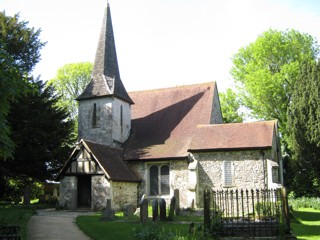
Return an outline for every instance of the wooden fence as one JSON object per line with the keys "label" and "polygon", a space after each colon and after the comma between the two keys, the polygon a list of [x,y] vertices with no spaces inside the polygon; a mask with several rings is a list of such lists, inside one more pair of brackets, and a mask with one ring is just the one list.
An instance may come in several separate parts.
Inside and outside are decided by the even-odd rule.
{"label": "wooden fence", "polygon": [[278,236],[286,234],[290,231],[290,222],[288,208],[287,196],[285,188],[279,189],[242,190],[204,191],[204,226],[207,232],[209,232],[214,235],[223,236],[249,237],[264,236]]}

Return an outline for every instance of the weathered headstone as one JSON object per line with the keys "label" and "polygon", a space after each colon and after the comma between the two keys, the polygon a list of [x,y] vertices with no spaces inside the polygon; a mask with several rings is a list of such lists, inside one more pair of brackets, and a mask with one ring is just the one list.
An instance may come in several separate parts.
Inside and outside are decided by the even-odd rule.
{"label": "weathered headstone", "polygon": [[176,202],[175,196],[174,195],[171,199],[170,204],[169,215],[168,219],[170,220],[173,220],[174,216],[174,214]]}
{"label": "weathered headstone", "polygon": [[165,221],[166,219],[166,203],[164,199],[160,199],[160,204],[159,202],[160,208],[160,219],[161,221]]}
{"label": "weathered headstone", "polygon": [[123,210],[124,214],[124,216],[131,216],[135,213],[136,207],[134,205],[130,204],[124,204]]}
{"label": "weathered headstone", "polygon": [[180,206],[179,191],[179,189],[175,189],[174,191],[174,195],[176,200],[175,207],[175,214],[177,215],[179,214]]}
{"label": "weathered headstone", "polygon": [[143,199],[140,203],[140,222],[143,223],[147,222],[148,218],[148,201],[147,199]]}
{"label": "weathered headstone", "polygon": [[159,209],[158,207],[158,203],[157,199],[154,199],[152,203],[152,219],[155,223],[156,219],[157,221]]}
{"label": "weathered headstone", "polygon": [[111,207],[111,199],[107,199],[107,203],[106,208],[103,212],[102,216],[100,220],[102,221],[113,220],[115,217],[115,212]]}

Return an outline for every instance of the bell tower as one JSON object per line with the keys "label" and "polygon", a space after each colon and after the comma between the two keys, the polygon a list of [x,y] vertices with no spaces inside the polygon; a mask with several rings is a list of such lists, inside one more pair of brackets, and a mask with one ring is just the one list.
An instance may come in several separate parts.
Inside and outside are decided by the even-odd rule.
{"label": "bell tower", "polygon": [[131,106],[133,102],[127,92],[121,80],[120,75],[117,58],[114,36],[109,3],[108,4],[105,13],[96,52],[91,81],[80,96],[76,99],[79,104],[78,115],[78,133],[79,139],[89,140],[94,142],[111,146],[118,146],[125,142],[129,136],[131,127]]}

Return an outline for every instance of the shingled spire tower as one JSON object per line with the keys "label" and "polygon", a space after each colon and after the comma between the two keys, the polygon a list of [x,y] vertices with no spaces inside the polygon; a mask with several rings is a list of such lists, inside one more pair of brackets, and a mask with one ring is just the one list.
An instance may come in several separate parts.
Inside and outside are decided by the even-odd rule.
{"label": "shingled spire tower", "polygon": [[92,79],[83,92],[77,99],[79,102],[79,139],[83,139],[90,140],[95,142],[112,146],[121,144],[127,139],[130,132],[131,122],[131,109],[130,105],[134,103],[129,96],[121,80],[117,58],[114,36],[109,3],[106,8],[95,58],[92,75]]}

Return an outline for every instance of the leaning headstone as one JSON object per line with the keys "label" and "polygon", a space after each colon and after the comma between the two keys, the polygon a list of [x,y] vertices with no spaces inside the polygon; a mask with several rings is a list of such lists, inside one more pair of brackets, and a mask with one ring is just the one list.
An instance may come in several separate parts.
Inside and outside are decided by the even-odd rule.
{"label": "leaning headstone", "polygon": [[111,199],[107,199],[107,203],[106,208],[103,212],[102,216],[100,220],[102,221],[113,220],[115,217],[115,212],[111,207]]}
{"label": "leaning headstone", "polygon": [[160,208],[160,219],[161,221],[165,221],[166,219],[166,203],[164,199],[160,199],[160,204],[159,202]]}
{"label": "leaning headstone", "polygon": [[124,216],[132,216],[135,212],[136,209],[134,205],[130,204],[124,204],[123,210],[124,214]]}
{"label": "leaning headstone", "polygon": [[179,191],[179,189],[175,189],[174,191],[174,195],[176,200],[175,209],[175,214],[177,215],[179,214],[180,206]]}
{"label": "leaning headstone", "polygon": [[154,223],[157,219],[158,217],[159,208],[158,210],[158,203],[157,199],[154,199],[152,203],[152,219]]}
{"label": "leaning headstone", "polygon": [[140,222],[143,223],[147,222],[148,218],[148,201],[147,199],[143,199],[140,203]]}
{"label": "leaning headstone", "polygon": [[174,217],[174,214],[176,202],[175,196],[174,195],[171,199],[170,204],[169,215],[168,220],[172,221]]}

